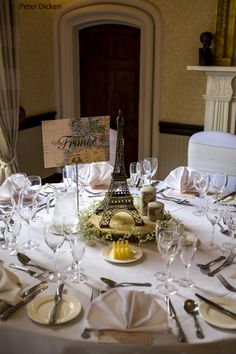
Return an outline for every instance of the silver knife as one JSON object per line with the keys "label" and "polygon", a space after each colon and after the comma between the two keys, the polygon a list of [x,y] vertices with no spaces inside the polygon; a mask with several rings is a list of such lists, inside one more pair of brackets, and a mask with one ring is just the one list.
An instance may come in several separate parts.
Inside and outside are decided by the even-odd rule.
{"label": "silver knife", "polygon": [[168,303],[167,305],[169,312],[170,316],[175,323],[178,330],[177,336],[177,340],[180,342],[187,342],[187,339],[185,334],[180,323],[173,305],[170,299],[170,298],[167,299]]}
{"label": "silver knife", "polygon": [[49,285],[45,284],[41,287],[32,293],[31,293],[15,305],[11,306],[12,307],[8,309],[0,315],[0,318],[2,321],[7,319],[8,318],[13,314],[19,309],[23,306],[29,302],[36,296],[41,292],[47,289]]}
{"label": "silver knife", "polygon": [[195,293],[196,296],[203,301],[209,305],[216,310],[236,320],[236,313],[232,312],[233,311],[228,310],[220,305],[216,303],[211,300],[210,300],[199,294]]}
{"label": "silver knife", "polygon": [[39,277],[46,273],[47,272],[43,271],[39,273],[30,269],[24,267],[19,265],[17,265],[13,263],[9,264],[9,267],[15,269],[23,271],[27,273],[31,276],[35,278]]}
{"label": "silver knife", "polygon": [[[47,283],[48,282],[45,281],[41,282],[26,290],[19,296],[24,299],[24,298],[38,290],[44,287]],[[6,310],[10,309],[13,305],[10,304],[6,302],[4,302],[2,306],[0,308],[0,315],[6,311]]]}
{"label": "silver knife", "polygon": [[52,307],[52,308],[49,315],[49,321],[48,323],[52,325],[57,323],[57,311],[62,300],[62,295],[64,284],[65,283],[61,283],[58,288],[57,287],[56,293],[54,297],[54,301]]}

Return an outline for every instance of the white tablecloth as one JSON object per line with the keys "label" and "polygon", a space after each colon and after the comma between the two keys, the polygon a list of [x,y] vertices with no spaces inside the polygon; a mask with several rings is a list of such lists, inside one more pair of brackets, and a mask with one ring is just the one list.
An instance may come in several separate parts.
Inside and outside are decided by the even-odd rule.
{"label": "white tablecloth", "polygon": [[[105,285],[99,280],[101,276],[112,278],[118,281],[127,281],[150,282],[154,285],[151,290],[146,288],[138,288],[142,291],[148,291],[155,296],[160,305],[165,308],[164,298],[156,292],[155,288],[158,283],[153,276],[156,271],[164,268],[163,260],[157,252],[155,244],[145,244],[143,248],[143,257],[135,263],[123,264],[116,264],[105,261],[100,255],[100,251],[106,244],[98,242],[93,246],[87,246],[83,260],[84,271],[88,277],[88,283],[80,285],[73,284],[68,280],[64,281],[67,293],[76,297],[82,305],[82,311],[78,317],[66,324],[52,327],[40,325],[31,321],[27,315],[27,306],[23,307],[7,320],[0,323],[0,354],[17,354],[22,351],[26,354],[57,354],[88,353],[92,354],[99,353],[103,354],[118,353],[188,353],[211,352],[216,354],[225,353],[229,354],[235,352],[236,340],[236,330],[226,330],[211,326],[204,319],[199,316],[199,320],[205,335],[205,339],[196,339],[193,319],[183,309],[184,299],[191,298],[198,300],[193,293],[197,292],[209,297],[224,297],[235,300],[236,295],[226,290],[220,283],[216,277],[209,277],[201,272],[194,264],[190,269],[190,276],[197,283],[194,288],[185,289],[178,286],[178,292],[171,297],[173,303],[188,340],[188,344],[179,344],[174,336],[165,334],[156,334],[148,336],[136,335],[130,335],[121,339],[105,337],[98,338],[95,334],[89,339],[85,340],[81,338],[85,313],[90,301],[92,285],[102,289],[106,289]],[[186,226],[196,232],[201,242],[193,263],[206,262],[218,255],[219,251],[207,251],[205,245],[210,240],[211,226],[205,217],[197,217],[193,215],[193,206],[185,206],[170,202],[165,202],[165,209],[171,211],[173,216],[181,219]],[[43,218],[32,224],[31,233],[32,237],[40,242],[39,249],[26,252],[34,261],[51,268],[53,263],[53,253],[46,245],[43,239],[43,220],[50,219],[51,215],[47,216],[44,210],[37,214]],[[58,267],[63,268],[71,263],[72,259],[68,244],[64,243],[58,254]],[[183,275],[184,268],[179,257],[174,260],[171,267],[176,279]],[[17,258],[9,255],[8,251],[0,250],[1,258],[6,267],[12,262],[19,264]],[[21,279],[31,284],[39,281],[20,271],[15,271]],[[58,284],[48,282],[49,288],[40,295],[53,294]],[[216,229],[216,243],[222,244],[227,238]],[[222,271],[222,275],[229,275],[236,271],[234,264]],[[19,240],[21,243],[27,235],[23,227]]]}

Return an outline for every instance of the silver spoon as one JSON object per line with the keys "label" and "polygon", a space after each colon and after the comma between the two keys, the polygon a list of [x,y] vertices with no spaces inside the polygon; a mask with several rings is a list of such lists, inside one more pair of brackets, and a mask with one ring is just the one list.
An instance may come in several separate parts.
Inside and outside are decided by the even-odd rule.
{"label": "silver spoon", "polygon": [[202,339],[205,337],[200,326],[197,316],[198,314],[198,305],[195,301],[191,299],[186,299],[184,303],[184,308],[186,312],[192,316],[193,316],[195,324],[196,330],[196,336],[201,339]]}
{"label": "silver spoon", "polygon": [[149,287],[153,285],[150,283],[140,283],[128,282],[124,282],[118,283],[108,278],[103,277],[99,278],[106,284],[110,287],[112,288],[126,286],[132,285],[135,286],[147,286]]}
{"label": "silver spoon", "polygon": [[32,266],[41,270],[45,272],[52,272],[52,271],[42,266],[36,264],[32,262],[32,260],[26,255],[24,253],[18,252],[17,255],[18,260],[24,265],[27,266]]}

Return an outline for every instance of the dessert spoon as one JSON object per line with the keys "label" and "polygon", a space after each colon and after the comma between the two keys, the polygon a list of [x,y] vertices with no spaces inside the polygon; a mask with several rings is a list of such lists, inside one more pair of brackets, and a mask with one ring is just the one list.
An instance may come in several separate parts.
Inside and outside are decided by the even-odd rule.
{"label": "dessert spoon", "polygon": [[198,312],[198,305],[195,301],[191,299],[186,299],[184,303],[184,308],[186,312],[192,316],[193,316],[196,329],[196,336],[201,339],[204,338],[204,335],[200,326],[199,322],[197,318]]}
{"label": "dessert spoon", "polygon": [[153,285],[150,283],[143,283],[127,282],[122,282],[118,283],[111,279],[103,277],[100,278],[100,279],[111,288],[120,287],[133,285],[134,286],[147,286],[149,287]]}
{"label": "dessert spoon", "polygon": [[32,262],[32,260],[26,255],[24,253],[18,252],[17,255],[18,260],[24,265],[27,266],[32,266],[46,272],[50,272],[52,271],[42,266],[36,264]]}

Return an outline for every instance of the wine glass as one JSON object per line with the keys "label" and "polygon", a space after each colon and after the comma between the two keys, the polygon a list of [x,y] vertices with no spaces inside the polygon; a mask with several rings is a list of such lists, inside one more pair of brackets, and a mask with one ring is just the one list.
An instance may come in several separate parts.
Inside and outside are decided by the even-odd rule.
{"label": "wine glass", "polygon": [[147,178],[149,182],[149,184],[151,184],[152,178],[155,174],[157,171],[158,166],[158,162],[157,158],[153,157],[146,157],[148,158],[144,158],[144,170],[145,170],[147,174]]}
{"label": "wine glass", "polygon": [[225,224],[226,224],[229,230],[230,242],[226,242],[222,244],[223,249],[230,250],[234,250],[236,247],[235,237],[236,231],[236,215],[234,211],[233,213],[228,205],[223,212],[223,220]]}
{"label": "wine glass", "polygon": [[209,245],[211,249],[219,249],[219,246],[215,244],[215,227],[216,225],[219,221],[221,217],[221,211],[219,207],[219,205],[213,203],[208,205],[206,213],[207,218],[210,222],[212,226],[212,233],[211,238],[210,245]]}
{"label": "wine glass", "polygon": [[81,264],[82,258],[84,254],[85,250],[85,243],[81,236],[82,235],[77,234],[76,235],[72,235],[71,240],[71,250],[73,258],[76,264],[76,269],[70,280],[75,283],[84,283],[87,281],[87,277],[81,270]]}
{"label": "wine glass", "polygon": [[179,242],[180,244],[180,257],[184,266],[185,266],[186,272],[185,276],[178,279],[178,284],[183,287],[190,287],[194,286],[194,282],[189,278],[189,270],[192,264],[193,259],[197,248],[197,239],[196,235],[190,232],[184,231],[182,235],[181,234]]}
{"label": "wine glass", "polygon": [[139,175],[139,181],[141,186],[147,185],[148,183],[147,178],[148,180],[148,174],[150,173],[151,169],[151,167],[150,162],[143,163],[145,162],[143,161],[139,161],[138,160],[137,171]]}
{"label": "wine glass", "polygon": [[130,185],[135,187],[135,185],[136,187],[140,176],[140,169],[139,162],[132,162],[129,167],[130,173]]}
{"label": "wine glass", "polygon": [[194,175],[194,184],[195,188],[199,193],[199,197],[200,197],[199,201],[199,205],[195,211],[193,211],[193,214],[196,216],[201,216],[205,215],[206,209],[205,211],[204,199],[209,189],[210,185],[210,174],[207,172],[196,172]]}
{"label": "wine glass", "polygon": [[38,248],[39,244],[30,238],[30,228],[32,220],[35,215],[37,211],[37,206],[38,206],[36,198],[26,192],[25,192],[22,197],[21,203],[19,205],[19,213],[22,219],[26,222],[27,226],[27,241],[23,244],[23,248],[29,249],[33,249]]}
{"label": "wine glass", "polygon": [[176,230],[170,229],[162,229],[159,233],[158,242],[157,244],[158,250],[163,258],[164,258],[166,265],[166,272],[167,274],[166,279],[164,283],[157,286],[157,290],[162,294],[166,296],[176,293],[176,287],[172,284],[170,283],[170,279],[169,275],[170,271],[170,266],[178,252],[179,247],[178,244],[178,234]]}
{"label": "wine glass", "polygon": [[216,200],[218,203],[219,199],[219,198],[223,192],[225,187],[226,187],[228,179],[228,177],[226,173],[213,173],[212,178],[212,185],[213,189],[216,194]]}
{"label": "wine glass", "polygon": [[30,183],[30,184],[27,189],[29,193],[30,194],[35,198],[37,197],[42,187],[42,181],[40,176],[32,175],[27,177]]}
{"label": "wine glass", "polygon": [[55,226],[52,222],[46,222],[44,226],[44,238],[47,245],[53,252],[54,254],[54,271],[48,277],[49,280],[53,282],[60,282],[65,280],[66,279],[66,275],[58,272],[57,267],[57,253],[58,249],[62,246],[65,240],[64,234],[63,231],[63,225],[59,225]]}
{"label": "wine glass", "polygon": [[[75,237],[73,236],[77,235],[79,227],[79,219],[78,215],[74,216],[68,216],[63,219],[63,227],[64,235],[65,239],[69,241],[70,247],[71,253],[72,251],[72,236]],[[75,272],[76,268],[76,263],[73,261],[70,265],[65,268],[66,273],[68,274],[72,274]]]}

